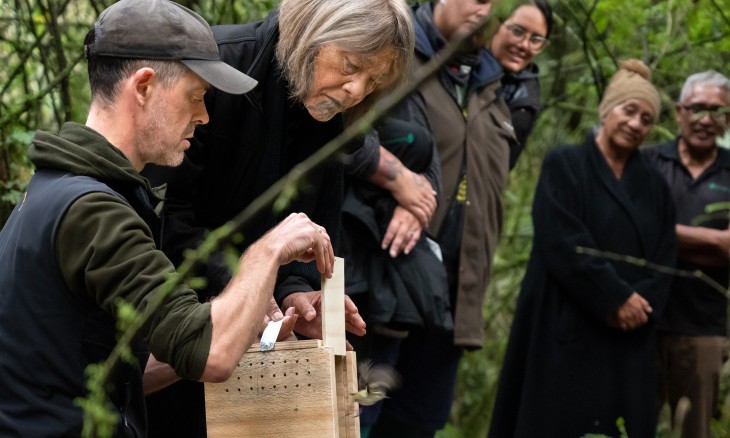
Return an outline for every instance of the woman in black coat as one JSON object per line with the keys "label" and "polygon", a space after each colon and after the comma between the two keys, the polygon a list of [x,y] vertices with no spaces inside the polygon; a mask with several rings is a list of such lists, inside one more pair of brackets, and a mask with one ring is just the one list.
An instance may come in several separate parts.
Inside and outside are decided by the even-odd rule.
{"label": "woman in black coat", "polygon": [[652,126],[660,110],[659,94],[649,81],[650,71],[639,61],[629,61],[612,79],[600,105],[601,127],[581,145],[557,148],[546,156],[537,189],[533,210],[535,232],[533,250],[518,301],[498,391],[490,432],[491,437],[546,437],[577,438],[587,434],[619,436],[618,421],[624,421],[628,435],[633,438],[655,437],[656,421],[654,406],[654,324],[665,303],[670,277],[655,270],[622,261],[578,253],[580,247],[640,258],[662,265],[673,266],[675,253],[674,208],[669,191],[661,177],[637,150]]}

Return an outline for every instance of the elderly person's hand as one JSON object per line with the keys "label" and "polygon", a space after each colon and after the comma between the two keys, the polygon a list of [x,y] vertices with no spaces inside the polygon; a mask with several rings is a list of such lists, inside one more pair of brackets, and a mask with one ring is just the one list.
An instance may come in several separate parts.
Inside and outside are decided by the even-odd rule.
{"label": "elderly person's hand", "polygon": [[648,301],[635,291],[618,309],[612,318],[609,319],[609,325],[625,331],[633,330],[642,326],[648,322],[648,315],[653,311]]}
{"label": "elderly person's hand", "polygon": [[404,207],[417,217],[422,227],[427,227],[437,206],[436,192],[432,187],[427,178],[421,174],[415,173],[404,167],[391,186],[391,193],[398,203],[400,205]]}
{"label": "elderly person's hand", "polygon": [[383,250],[389,249],[389,255],[394,258],[402,252],[408,255],[415,246],[421,235],[422,227],[418,220],[418,218],[409,211],[400,205],[396,205],[395,209],[381,244]]}
{"label": "elderly person's hand", "polygon": [[380,146],[380,161],[375,173],[369,178],[370,182],[389,191],[399,205],[411,212],[418,220],[423,228],[427,227],[437,207],[437,193],[427,178],[421,174],[415,173],[403,165],[398,158],[385,148]]}
{"label": "elderly person's hand", "polygon": [[[296,292],[287,296],[283,301],[283,308],[287,309],[287,314],[294,308],[296,314],[302,316],[296,320],[294,331],[309,338],[318,339],[322,339],[322,330],[321,307],[322,294],[321,291],[312,291],[310,292]],[[345,295],[345,318],[346,330],[356,335],[361,336],[365,334],[366,325],[357,308],[349,297]],[[353,348],[348,344],[347,348],[351,350]]]}
{"label": "elderly person's hand", "polygon": [[259,342],[263,332],[271,321],[276,321],[283,320],[276,341],[283,341],[289,339],[293,334],[294,328],[299,315],[295,314],[295,309],[290,308],[283,314],[274,298],[272,297],[269,304],[269,308],[264,318],[258,338],[259,338]]}

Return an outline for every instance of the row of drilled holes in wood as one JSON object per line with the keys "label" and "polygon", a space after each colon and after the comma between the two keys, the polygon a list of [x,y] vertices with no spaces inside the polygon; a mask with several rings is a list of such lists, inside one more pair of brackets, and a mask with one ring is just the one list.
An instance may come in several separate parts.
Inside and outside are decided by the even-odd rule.
{"label": "row of drilled holes in wood", "polygon": [[[249,391],[253,391],[259,389],[264,390],[268,389],[265,385],[261,387],[259,381],[267,378],[267,374],[261,374],[258,370],[256,373],[257,376],[255,385],[253,384],[255,376],[250,374],[247,376],[249,380]],[[290,381],[293,375],[296,380],[300,375],[300,371],[287,371],[279,373],[280,377],[277,378],[277,373],[271,373],[271,379],[284,380],[281,378],[286,378]],[[256,363],[252,362],[248,362],[248,367],[260,369],[268,365],[267,362],[262,361]],[[290,385],[288,384],[275,384],[270,387],[270,389],[289,389]],[[229,383],[237,383],[240,384],[246,381],[245,377],[237,376],[235,382],[229,380]],[[281,361],[282,364],[292,363],[296,364],[300,364],[299,358],[291,361],[285,360]],[[301,375],[305,377],[311,375],[311,370],[305,370]],[[306,366],[309,364],[309,359],[302,359],[302,364]],[[295,382],[292,386],[298,389],[301,385]],[[238,386],[234,389],[239,392],[242,392],[242,388]],[[226,387],[224,392],[229,392],[234,390]],[[276,365],[276,361],[270,361],[270,365]],[[311,387],[312,383],[307,383],[306,386]],[[237,367],[243,367],[240,362]]]}

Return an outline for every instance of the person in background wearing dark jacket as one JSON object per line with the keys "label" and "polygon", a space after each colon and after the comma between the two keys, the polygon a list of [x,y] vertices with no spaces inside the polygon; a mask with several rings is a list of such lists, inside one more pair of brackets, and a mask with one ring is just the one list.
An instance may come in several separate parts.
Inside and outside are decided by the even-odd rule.
{"label": "person in background wearing dark jacket", "polygon": [[510,170],[514,167],[527,142],[541,108],[539,75],[539,68],[532,60],[550,44],[549,38],[553,27],[552,8],[545,0],[525,0],[519,2],[509,17],[502,19],[501,23],[489,44],[489,51],[503,68],[502,87],[499,93],[504,99],[510,111],[517,142],[511,143],[510,154]]}
{"label": "person in background wearing dark jacket", "polygon": [[[667,180],[677,207],[678,269],[703,272],[726,290],[728,286],[728,266],[730,262],[730,235],[727,214],[707,215],[708,207],[714,204],[730,202],[730,151],[717,146],[717,138],[725,133],[730,122],[730,83],[727,77],[715,71],[707,71],[689,76],[682,89],[679,101],[675,104],[676,120],[680,128],[680,136],[669,142],[643,151]],[[710,420],[719,412],[721,371],[727,356],[727,295],[695,278],[676,277],[673,281],[666,309],[658,324],[659,340],[659,410],[667,400],[671,409],[673,426],[679,400],[684,397],[690,401],[689,411],[684,417],[681,433],[682,438],[710,438]]]}
{"label": "person in background wearing dark jacket", "polygon": [[[259,85],[244,97],[210,91],[204,100],[211,120],[204,129],[197,130],[181,167],[173,169],[154,168],[149,174],[153,183],[167,183],[164,249],[178,265],[186,249],[196,247],[206,232],[227,222],[295,166],[340,134],[345,126],[369,108],[381,94],[388,91],[409,70],[413,47],[413,27],[406,0],[284,0],[265,20],[249,24],[216,26],[213,30],[223,61],[257,80]],[[342,162],[330,162],[306,179],[292,203],[281,213],[262,212],[243,231],[243,241],[236,249],[242,251],[282,216],[291,211],[301,211],[328,230],[336,248],[339,238],[344,172]],[[148,397],[151,436],[206,436],[203,388],[194,382],[180,382]],[[376,140],[353,152],[352,162],[364,165],[361,173],[388,189],[426,223],[436,206],[433,189],[423,177],[389,161]],[[308,337],[318,337],[322,326],[318,314],[320,295],[320,275],[312,264],[292,263],[279,270],[275,292],[276,299],[288,315],[297,314],[295,332]],[[200,275],[207,277],[207,288],[199,293],[202,302],[219,292],[229,280],[231,274],[222,257],[213,257]],[[364,325],[352,301],[347,301],[348,330],[362,335]]]}
{"label": "person in background wearing dark jacket", "polygon": [[673,267],[675,258],[674,205],[665,180],[637,150],[660,114],[660,95],[650,81],[650,71],[639,59],[625,61],[609,83],[599,107],[600,128],[581,145],[556,148],[545,157],[533,204],[534,243],[532,252],[518,300],[498,387],[489,435],[494,438],[539,436],[548,438],[579,437],[589,434],[619,435],[616,421],[623,417],[628,437],[653,438],[656,430],[655,401],[655,326],[667,298],[671,276],[642,266],[579,252],[578,247],[643,259],[664,266]]}
{"label": "person in background wearing dark jacket", "polygon": [[335,257],[326,231],[302,214],[291,215],[250,246],[240,260],[238,273],[214,302],[200,304],[194,291],[182,284],[161,298],[162,286],[175,271],[173,264],[158,248],[159,222],[155,207],[161,201],[139,172],[148,162],[171,166],[180,164],[195,127],[209,121],[203,99],[210,84],[228,93],[245,93],[257,82],[220,61],[218,49],[208,24],[192,11],[168,0],[121,0],[103,11],[85,41],[92,100],[86,124],[67,122],[57,135],[39,130],[31,143],[29,157],[37,168],[24,195],[0,233],[0,437],[54,437],[82,435],[83,413],[76,399],[86,396],[86,366],[106,360],[117,342],[117,302],[121,300],[141,314],[158,301],[162,304],[130,345],[136,360],[113,369],[107,395],[118,419],[115,437],[147,437],[142,375],[149,352],[171,365],[182,378],[215,382],[226,381],[259,332],[270,302],[279,266],[298,260],[305,262],[316,260],[317,270],[331,277]]}
{"label": "person in background wearing dark jacket", "polygon": [[[447,302],[436,307],[444,323],[453,325],[409,327],[406,337],[373,335],[373,355],[380,354],[380,360],[393,365],[402,377],[402,386],[381,403],[362,410],[361,425],[372,425],[369,437],[412,436],[432,436],[446,424],[450,413],[459,361],[465,348],[479,348],[483,342],[482,305],[491,269],[491,262],[501,227],[502,209],[501,194],[507,182],[509,155],[509,142],[514,140],[508,108],[496,93],[500,86],[501,68],[485,49],[486,42],[479,31],[474,37],[469,39],[452,61],[424,83],[409,98],[413,116],[406,121],[418,123],[428,132],[435,146],[441,169],[444,199],[439,205],[427,230],[439,244],[446,273],[446,290],[432,295],[435,302],[442,293]],[[488,14],[492,2],[480,0],[442,0],[437,2],[423,3],[414,7],[416,34],[416,64],[424,65],[449,43],[470,33]]]}
{"label": "person in background wearing dark jacket", "polygon": [[[446,273],[436,244],[422,229],[416,218],[401,206],[387,190],[358,178],[347,178],[342,218],[343,248],[346,265],[346,292],[354,301],[368,326],[368,333],[362,337],[350,337],[350,342],[358,353],[358,362],[369,361],[376,367],[386,364],[386,370],[391,371],[396,364],[400,349],[412,333],[449,333],[453,327]],[[435,188],[439,187],[438,156],[428,127],[414,122],[403,112],[410,102],[404,102],[397,110],[399,118],[388,117],[378,125],[377,132],[381,143],[408,168],[417,173],[424,172]],[[380,408],[380,404],[374,407],[363,406],[360,417],[361,435],[367,438],[369,429],[377,418]]]}
{"label": "person in background wearing dark jacket", "polygon": [[[360,178],[347,178],[342,218],[342,244],[346,265],[346,292],[351,297],[366,320],[371,336],[350,339],[360,358],[371,357],[368,341],[380,332],[406,334],[408,326],[452,328],[445,272],[437,253],[432,250],[434,244],[422,230],[417,218],[401,206],[389,191]],[[425,174],[434,189],[440,186],[438,158],[430,133],[424,126],[399,118],[389,117],[378,124],[377,133],[383,146],[413,172]],[[410,215],[410,222],[403,215]]]}

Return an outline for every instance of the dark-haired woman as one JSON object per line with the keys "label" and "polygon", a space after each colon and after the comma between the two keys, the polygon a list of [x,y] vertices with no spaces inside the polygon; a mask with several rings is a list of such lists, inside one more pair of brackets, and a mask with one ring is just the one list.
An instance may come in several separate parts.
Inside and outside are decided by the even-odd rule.
{"label": "dark-haired woman", "polygon": [[503,20],[489,44],[489,50],[505,72],[501,79],[502,87],[500,93],[506,102],[512,117],[512,122],[518,142],[510,144],[510,169],[514,167],[525,146],[527,139],[532,130],[537,117],[541,109],[539,75],[539,68],[532,60],[549,45],[549,38],[553,25],[552,9],[547,2],[540,0],[524,2],[513,10],[512,14]]}

